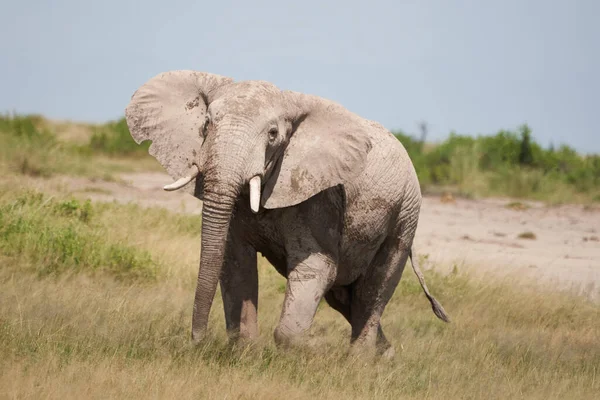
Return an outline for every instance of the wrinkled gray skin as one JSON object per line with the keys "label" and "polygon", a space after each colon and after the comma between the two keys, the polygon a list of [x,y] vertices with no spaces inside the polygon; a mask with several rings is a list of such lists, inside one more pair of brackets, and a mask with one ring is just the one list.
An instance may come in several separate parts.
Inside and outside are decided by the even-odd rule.
{"label": "wrinkled gray skin", "polygon": [[[379,124],[363,119],[335,103],[318,97],[279,89],[264,81],[235,81],[222,76],[193,71],[171,71],[152,78],[135,92],[126,110],[127,123],[136,142],[152,140],[150,151],[175,180],[199,170],[198,177],[181,189],[203,200],[200,265],[193,309],[192,339],[195,343],[203,337],[218,281],[221,285],[227,331],[233,339],[257,337],[258,283],[256,253],[261,252],[287,280],[284,305],[274,336],[277,344],[296,344],[310,327],[320,300],[324,297],[329,305],[341,313],[351,325],[352,349],[380,350],[390,357],[394,352],[382,331],[380,318],[400,279],[408,256],[437,317],[449,321],[441,305],[429,294],[413,254],[412,246],[421,204],[421,193],[413,165],[400,142]],[[249,180],[256,176],[261,177],[260,209],[255,214],[250,207]]]}

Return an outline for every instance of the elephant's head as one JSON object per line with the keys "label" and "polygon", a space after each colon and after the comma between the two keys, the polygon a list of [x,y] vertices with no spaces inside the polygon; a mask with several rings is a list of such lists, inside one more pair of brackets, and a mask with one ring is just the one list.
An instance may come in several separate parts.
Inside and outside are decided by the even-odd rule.
{"label": "elephant's head", "polygon": [[371,144],[366,128],[368,123],[337,104],[317,97],[281,90],[269,83],[261,81],[234,82],[226,77],[193,71],[171,71],[152,78],[135,92],[126,110],[127,123],[136,142],[151,140],[150,152],[177,182],[164,188],[171,191],[180,188],[203,200],[201,252],[200,268],[194,306],[192,337],[197,340],[204,332],[222,266],[230,220],[236,199],[247,198],[253,211],[293,206],[330,187],[349,182],[363,170]]}

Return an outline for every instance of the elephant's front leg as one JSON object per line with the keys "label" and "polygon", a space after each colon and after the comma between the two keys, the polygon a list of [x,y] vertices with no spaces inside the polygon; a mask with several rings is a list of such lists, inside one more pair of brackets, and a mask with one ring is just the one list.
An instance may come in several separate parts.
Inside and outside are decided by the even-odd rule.
{"label": "elephant's front leg", "polygon": [[235,232],[230,232],[225,259],[220,280],[227,332],[231,340],[246,339],[255,339],[258,335],[257,311],[258,303],[258,283],[256,250],[246,242],[238,238]]}
{"label": "elephant's front leg", "polygon": [[289,261],[287,286],[280,321],[274,333],[275,342],[279,345],[291,345],[299,343],[310,328],[319,303],[334,282],[336,274],[336,264],[331,257],[321,252],[317,252],[304,257],[291,256]]}

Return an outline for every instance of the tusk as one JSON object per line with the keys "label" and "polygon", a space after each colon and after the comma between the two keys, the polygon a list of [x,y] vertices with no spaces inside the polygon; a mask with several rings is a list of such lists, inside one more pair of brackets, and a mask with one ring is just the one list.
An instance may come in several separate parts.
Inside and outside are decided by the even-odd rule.
{"label": "tusk", "polygon": [[256,213],[259,211],[259,206],[261,194],[261,176],[255,176],[249,181],[250,191],[250,206],[253,212]]}
{"label": "tusk", "polygon": [[197,166],[193,165],[196,167],[196,171],[191,175],[183,177],[172,183],[163,187],[164,191],[173,191],[181,188],[186,185],[194,179],[199,174],[199,170]]}

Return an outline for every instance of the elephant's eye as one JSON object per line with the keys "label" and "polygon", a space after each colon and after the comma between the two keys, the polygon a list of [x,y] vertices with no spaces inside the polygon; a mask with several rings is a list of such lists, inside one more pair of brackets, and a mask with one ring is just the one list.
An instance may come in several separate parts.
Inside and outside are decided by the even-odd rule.
{"label": "elephant's eye", "polygon": [[268,131],[269,139],[272,141],[276,139],[278,134],[278,130],[275,126]]}

